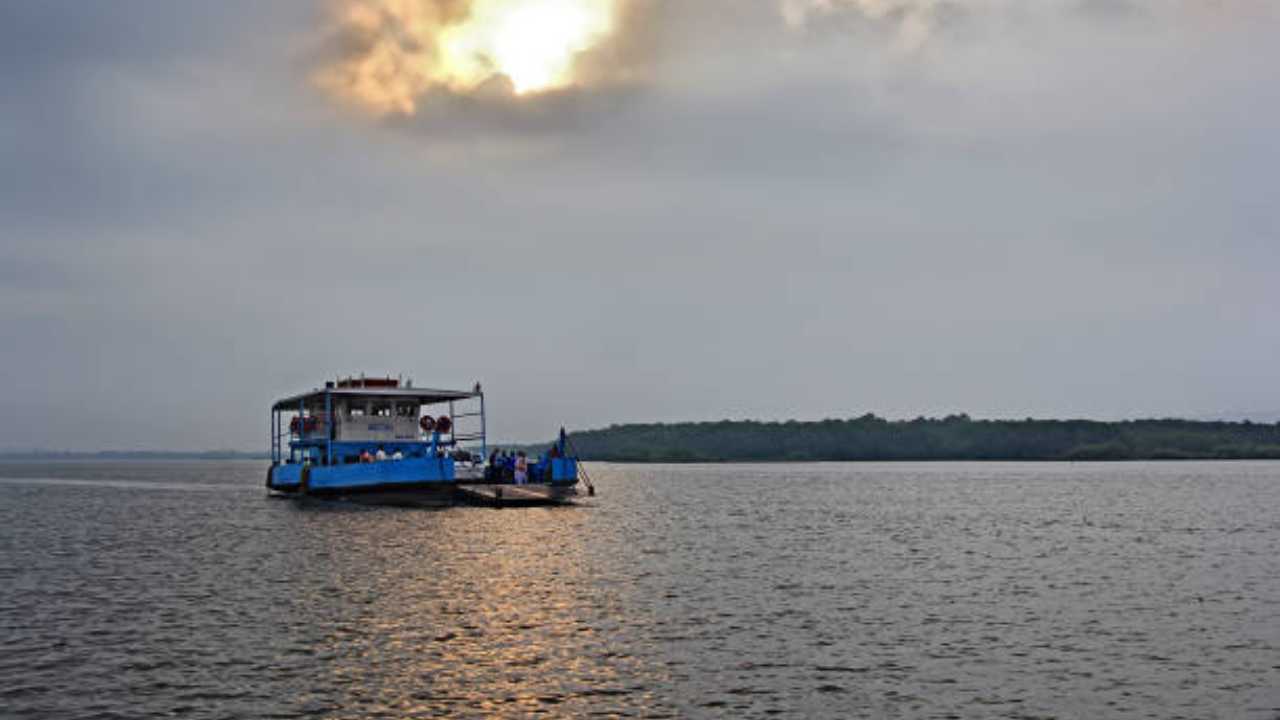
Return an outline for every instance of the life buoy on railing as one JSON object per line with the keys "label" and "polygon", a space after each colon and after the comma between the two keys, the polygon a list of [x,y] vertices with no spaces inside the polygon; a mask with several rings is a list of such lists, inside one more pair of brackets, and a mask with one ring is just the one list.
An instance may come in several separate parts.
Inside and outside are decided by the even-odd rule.
{"label": "life buoy on railing", "polygon": [[436,428],[436,421],[430,416],[423,416],[420,420],[420,428],[426,433],[430,433]]}
{"label": "life buoy on railing", "polygon": [[442,415],[436,421],[436,426],[440,433],[449,433],[452,426],[452,421],[448,416]]}

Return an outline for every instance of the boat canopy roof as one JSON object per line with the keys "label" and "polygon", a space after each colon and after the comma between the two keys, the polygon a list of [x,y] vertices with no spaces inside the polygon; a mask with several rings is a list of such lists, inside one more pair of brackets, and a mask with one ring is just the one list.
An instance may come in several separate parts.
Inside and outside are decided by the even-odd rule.
{"label": "boat canopy roof", "polygon": [[396,400],[413,400],[422,405],[430,405],[479,397],[482,393],[474,391],[461,391],[421,388],[338,387],[337,388],[319,389],[278,400],[272,407],[272,411],[286,411],[298,408],[302,403],[314,410],[324,402],[325,392],[330,393],[334,399],[349,398]]}

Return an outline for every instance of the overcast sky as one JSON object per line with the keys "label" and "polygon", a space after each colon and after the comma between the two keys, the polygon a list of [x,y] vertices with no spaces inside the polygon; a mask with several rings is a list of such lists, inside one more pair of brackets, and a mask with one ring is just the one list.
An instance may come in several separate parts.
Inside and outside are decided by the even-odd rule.
{"label": "overcast sky", "polygon": [[[411,74],[370,91],[349,73],[380,41],[346,27],[351,10],[392,1],[0,0],[0,448],[264,448],[271,402],[340,374],[409,374],[418,385],[461,387],[484,381],[493,437],[526,441],[617,422],[965,413],[983,417],[1137,417],[1280,409],[1280,196],[1280,4],[1269,0],[620,0],[609,34],[575,59],[573,87],[518,97],[503,76],[476,88]],[[396,110],[369,94],[396,88]]]}

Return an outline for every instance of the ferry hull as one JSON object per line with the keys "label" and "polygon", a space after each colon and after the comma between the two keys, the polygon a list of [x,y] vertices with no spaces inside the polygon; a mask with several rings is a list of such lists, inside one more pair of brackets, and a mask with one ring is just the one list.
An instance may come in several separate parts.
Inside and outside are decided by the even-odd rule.
{"label": "ferry hull", "polygon": [[303,493],[296,488],[289,490],[272,490],[277,494],[286,497],[345,502],[366,505],[414,508],[425,507],[429,508],[450,507],[457,504],[457,487],[450,483],[432,482],[428,483],[408,484],[404,483],[337,490],[323,490],[315,492]]}
{"label": "ferry hull", "polygon": [[288,495],[306,496],[400,505],[445,505],[452,502],[456,478],[454,461],[448,458],[410,458],[383,462],[326,466],[287,464],[273,466],[269,472],[267,485],[270,490]]}

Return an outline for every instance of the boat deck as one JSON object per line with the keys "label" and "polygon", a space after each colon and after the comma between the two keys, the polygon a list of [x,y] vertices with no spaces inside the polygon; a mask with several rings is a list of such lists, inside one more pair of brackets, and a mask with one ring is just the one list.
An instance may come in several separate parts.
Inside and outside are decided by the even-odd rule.
{"label": "boat deck", "polygon": [[540,484],[517,485],[509,484],[459,484],[456,488],[456,494],[461,502],[486,507],[527,507],[572,505],[577,497],[575,490]]}

